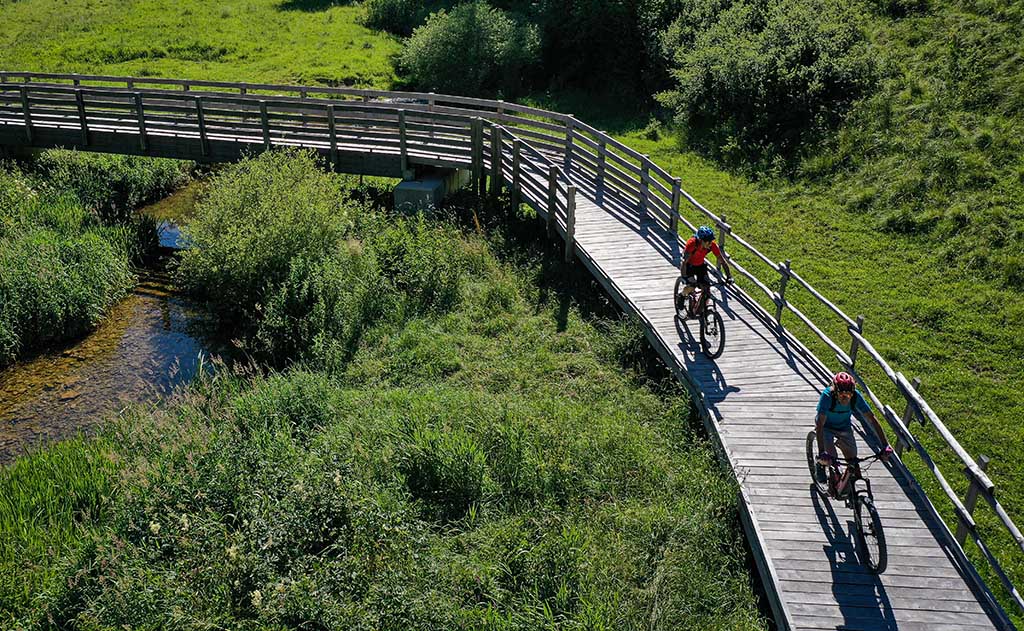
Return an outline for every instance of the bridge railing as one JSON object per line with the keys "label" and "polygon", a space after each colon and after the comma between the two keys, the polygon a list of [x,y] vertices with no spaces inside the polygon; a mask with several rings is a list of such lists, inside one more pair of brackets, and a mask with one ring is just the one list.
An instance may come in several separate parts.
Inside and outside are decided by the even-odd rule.
{"label": "bridge railing", "polygon": [[[129,77],[11,72],[0,72],[0,117],[23,119],[27,143],[32,144],[35,125],[78,128],[84,148],[94,130],[134,131],[144,154],[150,136],[167,135],[200,140],[205,156],[212,141],[248,142],[256,147],[295,145],[318,148],[336,165],[340,151],[368,149],[400,157],[402,175],[412,162],[471,169],[477,189],[487,172],[500,191],[503,185],[547,218],[549,230],[566,238],[566,259],[573,257],[576,188],[612,210],[635,212],[655,220],[679,235],[681,222],[690,234],[698,223],[714,223],[732,268],[764,294],[775,312],[764,311],[783,330],[783,313],[788,311],[834,353],[838,364],[851,373],[896,434],[898,453],[914,449],[952,506],[957,523],[956,541],[962,546],[970,536],[1022,613],[1024,600],[982,537],[972,513],[979,495],[990,505],[1003,528],[1024,552],[1024,536],[996,497],[995,486],[985,473],[986,459],[977,461],[963,448],[910,381],[893,369],[863,334],[864,317],[852,318],[799,275],[790,261],[775,262],[734,231],[725,216],[712,213],[682,188],[682,182],[642,154],[570,115],[499,101],[413,92],[390,92],[340,87],[313,87]],[[962,500],[909,427],[913,418],[933,427],[964,468],[970,486]],[[836,317],[851,339],[841,346],[787,297],[787,287],[794,283]],[[865,352],[903,400],[903,414],[884,403],[856,361]],[[963,564],[971,566],[961,547],[955,546]],[[793,337],[808,355],[814,354]],[[772,280],[761,280],[766,269]],[[739,250],[743,264],[733,256]]]}

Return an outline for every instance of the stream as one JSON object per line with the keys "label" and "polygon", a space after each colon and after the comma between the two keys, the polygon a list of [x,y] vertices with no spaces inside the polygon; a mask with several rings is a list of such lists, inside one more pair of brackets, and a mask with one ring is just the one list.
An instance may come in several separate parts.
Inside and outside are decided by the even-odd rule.
{"label": "stream", "polygon": [[[19,456],[43,444],[93,430],[106,418],[131,404],[154,402],[171,393],[177,385],[189,382],[202,365],[200,355],[209,356],[212,343],[204,334],[202,312],[174,288],[168,271],[159,267],[139,271],[139,282],[131,294],[112,308],[102,323],[94,332],[79,340],[25,359],[0,372],[0,465],[9,463]],[[191,211],[199,183],[194,183],[163,201],[141,210],[161,221],[161,245],[168,250],[178,247],[177,222]]]}

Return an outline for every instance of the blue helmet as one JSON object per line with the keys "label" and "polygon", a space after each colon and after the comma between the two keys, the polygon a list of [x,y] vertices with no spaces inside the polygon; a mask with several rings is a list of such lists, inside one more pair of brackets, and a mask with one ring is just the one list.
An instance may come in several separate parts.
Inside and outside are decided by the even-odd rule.
{"label": "blue helmet", "polygon": [[713,230],[707,226],[700,226],[696,232],[696,237],[701,240],[705,241],[709,240],[713,240],[715,237]]}

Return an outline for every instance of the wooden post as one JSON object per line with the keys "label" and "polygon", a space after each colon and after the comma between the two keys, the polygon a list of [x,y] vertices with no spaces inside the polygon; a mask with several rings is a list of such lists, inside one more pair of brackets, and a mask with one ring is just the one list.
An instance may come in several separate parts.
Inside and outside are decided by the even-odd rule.
{"label": "wooden post", "polygon": [[474,194],[478,196],[482,195],[483,163],[483,138],[482,119],[478,117],[473,119],[471,126],[472,134],[472,139],[471,143],[472,151],[472,168],[473,188]]}
{"label": "wooden post", "polygon": [[33,143],[32,121],[28,96],[28,91],[27,87],[23,86],[20,88],[23,113],[26,129],[26,137],[29,144]]}
{"label": "wooden post", "polygon": [[548,237],[552,236],[555,230],[555,221],[557,210],[557,167],[550,165],[548,176],[548,212],[546,224],[546,229]]}
{"label": "wooden post", "polygon": [[602,136],[599,137],[599,144],[597,160],[596,200],[598,204],[603,203],[605,186],[605,178],[607,151],[606,142],[602,131]]}
{"label": "wooden post", "polygon": [[187,83],[183,83],[182,86],[183,91],[187,92],[190,91],[190,85],[186,82]]}
{"label": "wooden post", "polygon": [[574,253],[575,233],[575,199],[576,189],[575,185],[569,184],[567,187],[566,216],[565,262],[569,263],[572,262]]}
{"label": "wooden post", "polygon": [[205,120],[203,100],[203,96],[197,96],[195,99],[198,125],[201,143],[201,150],[204,157],[209,155],[210,152],[209,143],[205,126]]}
{"label": "wooden post", "polygon": [[681,178],[674,178],[673,180],[671,212],[671,220],[670,225],[671,231],[678,236],[678,230],[680,214],[681,196]]}
{"label": "wooden post", "polygon": [[404,180],[410,179],[406,131],[406,112],[403,108],[398,111],[398,119],[400,150],[400,162],[401,178]]}
{"label": "wooden post", "polygon": [[[977,502],[980,487],[977,481],[971,474],[970,469],[965,468],[964,473],[971,481],[967,493],[964,505],[968,513],[973,516],[973,512]],[[955,537],[958,543],[963,546],[966,541],[968,533],[968,528],[962,519],[958,519],[958,525]],[[980,455],[977,460],[978,467],[984,472],[987,468],[990,460],[986,455]]]}
{"label": "wooden post", "polygon": [[785,304],[785,295],[786,287],[790,276],[791,260],[785,260],[783,264],[777,268],[781,276],[780,287],[778,295],[778,300],[776,304],[776,313],[775,318],[777,323],[781,328],[781,317]]}
{"label": "wooden post", "polygon": [[328,123],[328,127],[330,140],[330,151],[329,158],[333,170],[338,172],[338,160],[337,139],[335,117],[333,104],[328,104],[326,107]]}
{"label": "wooden post", "polygon": [[566,123],[565,153],[563,163],[563,167],[565,175],[568,178],[571,173],[572,155],[574,144],[574,140],[573,136],[574,132],[574,119],[572,115],[568,115]]}
{"label": "wooden post", "polygon": [[644,155],[641,161],[641,170],[639,186],[640,194],[640,214],[642,219],[647,213],[649,198],[649,172],[650,162],[648,156]]}
{"label": "wooden post", "polygon": [[81,142],[83,146],[88,147],[89,145],[89,135],[88,124],[85,107],[83,94],[81,88],[75,88],[75,94],[76,104],[78,112],[81,135]]}
{"label": "wooden post", "polygon": [[76,76],[73,80],[73,85],[76,87],[80,86],[81,82],[80,78],[77,77],[77,74]]}
{"label": "wooden post", "polygon": [[260,108],[261,121],[265,151],[269,151],[271,148],[271,143],[268,113],[267,102],[264,100],[260,100],[259,104]]}
{"label": "wooden post", "polygon": [[145,120],[141,93],[135,91],[134,95],[135,105],[137,113],[140,138],[140,148],[142,152],[147,152],[147,144]]}
{"label": "wooden post", "polygon": [[[722,253],[724,258],[726,254],[725,246],[726,248],[726,242],[727,232],[724,226],[727,224],[726,214],[720,215],[719,236],[719,247]],[[721,276],[721,259],[716,259],[716,268],[718,272]]]}
{"label": "wooden post", "polygon": [[[433,114],[435,107],[436,94],[434,92],[430,92],[428,96],[428,111]],[[431,122],[430,126],[429,135],[432,139],[434,136],[434,130],[435,124],[433,116],[431,116]]]}
{"label": "wooden post", "polygon": [[[904,426],[909,428],[914,416],[914,407],[909,398],[902,419]],[[897,455],[901,455],[904,448],[902,439],[897,442],[896,451]],[[915,391],[919,391],[921,380],[915,377],[912,382]]]}
{"label": "wooden post", "polygon": [[512,170],[513,174],[512,197],[512,206],[514,211],[517,211],[521,203],[521,142],[518,138],[514,138],[512,143],[513,151],[513,157]]}
{"label": "wooden post", "polygon": [[126,80],[126,86],[129,90],[134,88],[134,81],[130,78]]}
{"label": "wooden post", "polygon": [[491,130],[491,184],[490,193],[495,199],[499,197],[503,186],[502,161],[502,128],[496,125],[492,125]]}
{"label": "wooden post", "polygon": [[239,91],[240,95],[246,95],[247,93],[247,88],[244,86],[240,86]]}
{"label": "wooden post", "polygon": [[[860,346],[858,339],[854,337],[851,344],[851,349],[849,355],[851,367],[855,366],[857,354]],[[865,319],[863,315],[858,315],[856,321],[857,323],[856,328],[857,334],[862,334],[864,321]]]}

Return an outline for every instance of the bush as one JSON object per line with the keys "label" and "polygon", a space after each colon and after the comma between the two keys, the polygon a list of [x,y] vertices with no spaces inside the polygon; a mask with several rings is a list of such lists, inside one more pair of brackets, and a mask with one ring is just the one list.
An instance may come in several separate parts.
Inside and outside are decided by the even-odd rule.
{"label": "bush", "polygon": [[241,333],[252,332],[259,313],[291,273],[293,259],[305,259],[313,263],[334,255],[338,250],[351,223],[352,206],[340,196],[338,181],[318,168],[314,155],[308,152],[287,150],[270,152],[242,161],[214,177],[205,197],[198,204],[192,221],[183,231],[192,248],[182,254],[178,277],[182,286],[209,302],[223,323],[241,327]]}
{"label": "bush", "polygon": [[399,63],[419,89],[453,94],[484,95],[499,91],[508,99],[520,92],[522,77],[532,71],[539,61],[540,37],[536,27],[518,22],[508,14],[481,1],[460,4],[449,12],[441,10],[431,15],[423,26],[416,28],[401,55]]}
{"label": "bush", "polygon": [[401,36],[406,37],[412,34],[416,27],[422,24],[429,14],[442,3],[434,2],[424,2],[417,0],[367,0],[363,5],[366,11],[364,23],[368,28],[382,30]]}
{"label": "bush", "polygon": [[390,281],[403,298],[403,310],[408,315],[445,311],[455,306],[460,300],[463,275],[468,265],[468,258],[455,228],[429,225],[421,215],[416,218],[391,217],[384,221],[374,222],[361,230],[365,235],[367,245],[374,251],[382,272]]}
{"label": "bush", "polygon": [[822,0],[784,0],[776,4],[756,0],[738,0],[712,18],[705,13],[683,13],[671,31],[676,37],[673,50],[674,74],[679,87],[660,96],[663,103],[675,109],[691,138],[725,159],[763,159],[778,155],[792,158],[804,143],[838,124],[850,105],[875,84],[877,71],[862,30],[861,17],[855,10]]}
{"label": "bush", "polygon": [[188,182],[194,163],[165,159],[156,159],[114,155],[83,153],[67,150],[49,150],[41,153],[34,164],[40,190],[62,194],[70,193],[76,196],[85,207],[96,213],[103,222],[109,224],[130,223],[138,207],[166,196]]}
{"label": "bush", "polygon": [[292,260],[288,278],[269,295],[256,335],[260,356],[281,366],[295,360],[317,357],[335,363],[342,362],[353,352],[362,332],[380,317],[389,311],[395,298],[380,272],[372,255],[350,246],[319,262],[298,258]]}
{"label": "bush", "polygon": [[134,281],[128,262],[127,254],[95,232],[66,237],[46,228],[34,228],[0,242],[0,364],[11,362],[23,352],[82,335],[96,326],[102,318],[106,309],[129,291]]}

